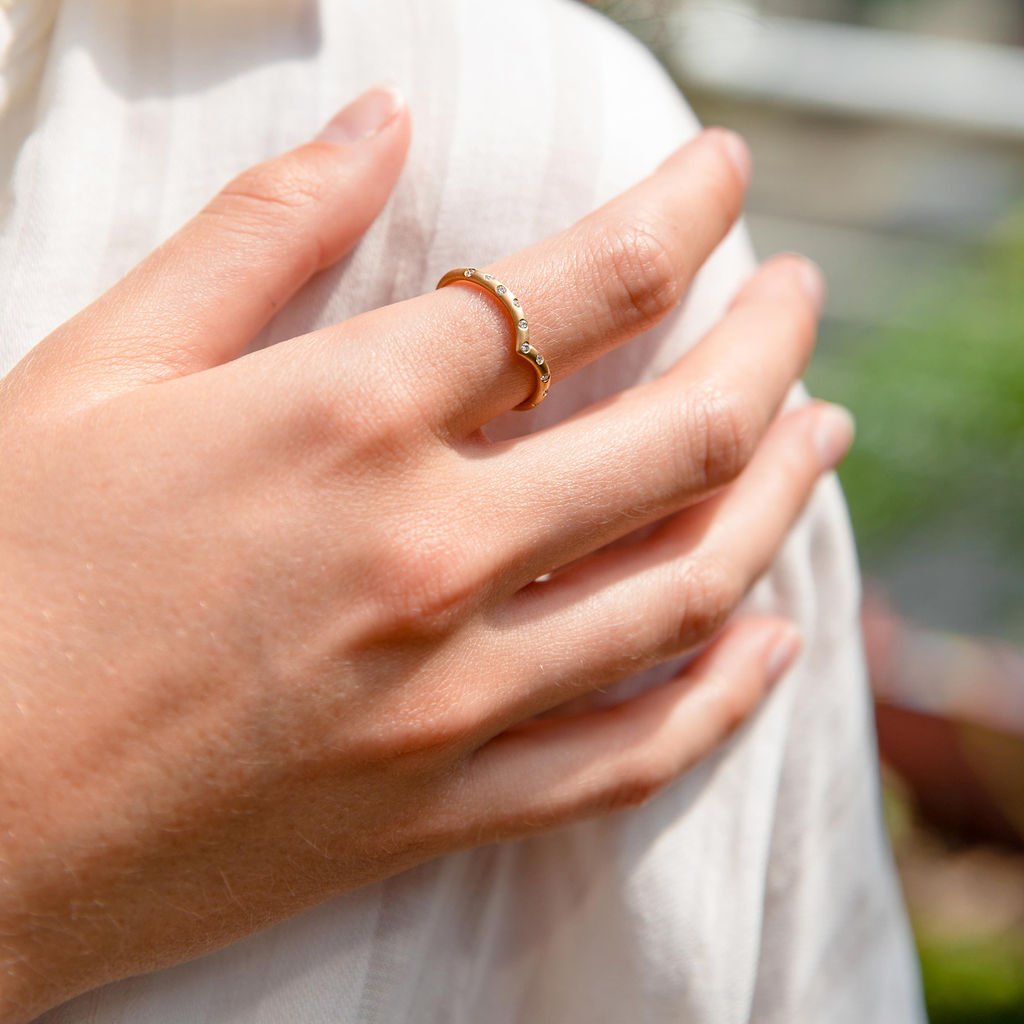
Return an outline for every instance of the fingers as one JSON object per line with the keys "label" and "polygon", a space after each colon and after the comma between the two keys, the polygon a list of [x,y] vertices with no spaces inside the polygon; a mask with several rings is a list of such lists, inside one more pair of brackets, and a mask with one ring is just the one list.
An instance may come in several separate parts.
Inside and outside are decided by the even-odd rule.
{"label": "fingers", "polygon": [[98,386],[110,390],[207,368],[235,357],[302,284],[349,251],[377,216],[391,192],[403,165],[410,134],[409,113],[395,90],[384,86],[370,89],[338,113],[315,140],[247,170],[225,187],[204,209],[91,306],[55,332],[36,355],[65,373],[76,368],[99,378]]}
{"label": "fingers", "polygon": [[800,646],[795,628],[779,619],[757,618],[733,626],[676,679],[614,707],[580,715],[535,720],[497,737],[478,751],[460,785],[451,828],[462,832],[473,821],[473,843],[525,835],[583,818],[641,804],[711,752],[753,713],[769,688],[794,661]]}
{"label": "fingers", "polygon": [[[498,262],[476,268],[499,278],[518,298],[534,344],[546,358],[556,383],[608,350],[651,326],[678,302],[701,265],[733,225],[740,212],[749,169],[744,143],[730,133],[712,129],[677,151],[650,176],[557,235]],[[346,322],[346,336],[389,337],[425,409],[452,433],[467,433],[530,396],[537,381],[532,371],[511,352],[515,334],[511,321],[495,299],[470,283],[458,283]]]}
{"label": "fingers", "polygon": [[493,545],[511,580],[524,584],[647,523],[696,501],[734,479],[748,461],[812,351],[822,290],[811,264],[794,256],[769,261],[741,292],[727,316],[662,378],[629,390],[541,433],[490,447],[487,458],[473,463],[487,492],[502,495],[493,505]]}
{"label": "fingers", "polygon": [[[846,410],[816,402],[781,418],[772,428],[751,464],[733,485],[711,499],[676,516],[644,540],[605,551],[576,563],[547,582],[527,587],[506,607],[499,629],[508,646],[504,687],[491,698],[501,704],[494,731],[679,655],[711,637],[770,565],[806,504],[818,479],[841,460],[852,440],[852,423]],[[532,638],[525,658],[521,642],[523,634]]]}

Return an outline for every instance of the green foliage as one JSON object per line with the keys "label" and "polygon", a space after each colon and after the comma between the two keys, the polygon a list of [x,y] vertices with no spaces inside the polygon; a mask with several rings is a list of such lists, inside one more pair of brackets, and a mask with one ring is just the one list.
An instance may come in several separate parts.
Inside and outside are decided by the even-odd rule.
{"label": "green foliage", "polygon": [[1024,214],[1012,220],[991,244],[970,253],[966,262],[918,295],[909,297],[906,321],[919,325],[916,329],[889,327],[869,339],[849,329],[833,328],[808,376],[813,391],[848,404],[858,418],[858,440],[841,473],[861,546],[868,561],[880,559],[911,530],[935,523],[968,523],[1024,567]]}
{"label": "green foliage", "polygon": [[970,943],[945,943],[920,939],[919,950],[931,1024],[1022,1024],[1024,1020],[1024,952],[1017,942],[993,940]]}
{"label": "green foliage", "polygon": [[[932,526],[939,537],[980,531],[1024,577],[1024,209],[1005,223],[989,244],[969,253],[956,269],[909,298],[900,320],[917,328],[887,327],[869,337],[862,331],[831,325],[809,374],[811,390],[849,405],[858,419],[858,439],[841,473],[865,565],[883,570],[887,555],[916,532]],[[1019,934],[973,942],[955,942],[917,936],[931,1024],[1024,1024],[1024,944]]]}

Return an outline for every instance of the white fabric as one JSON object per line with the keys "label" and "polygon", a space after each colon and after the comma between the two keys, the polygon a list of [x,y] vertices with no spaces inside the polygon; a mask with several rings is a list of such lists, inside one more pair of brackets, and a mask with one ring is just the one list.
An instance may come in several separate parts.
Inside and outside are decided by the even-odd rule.
{"label": "white fabric", "polygon": [[[551,1022],[903,1024],[922,1020],[916,967],[880,817],[874,743],[857,623],[858,579],[846,514],[835,479],[827,480],[753,601],[791,614],[804,631],[806,654],[751,724],[721,751],[643,808],[546,836],[450,856],[344,896],[198,961],[104,987],[44,1016],[49,1023],[189,1024]],[[567,0],[87,0],[15,2],[4,23],[6,111],[0,124],[0,167],[8,171],[0,258],[0,372],[6,372],[38,339],[116,280],[238,170],[313,134],[337,107],[379,77],[393,77],[411,101],[415,140],[397,191],[354,255],[307,287],[261,339],[266,344],[426,290],[452,265],[486,262],[561,228],[639,178],[696,128],[694,119],[663,71],[640,45],[597,13]],[[498,426],[506,434],[555,420],[590,400],[662,370],[712,322],[753,264],[745,237],[737,231],[706,268],[685,304],[656,330],[555,388],[536,413],[506,416]]]}

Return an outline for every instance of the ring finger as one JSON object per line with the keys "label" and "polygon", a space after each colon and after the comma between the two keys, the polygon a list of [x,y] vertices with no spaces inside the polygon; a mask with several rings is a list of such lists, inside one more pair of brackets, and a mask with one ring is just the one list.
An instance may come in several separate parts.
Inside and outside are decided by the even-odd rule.
{"label": "ring finger", "polygon": [[[495,731],[680,654],[712,636],[770,564],[803,509],[819,477],[840,462],[852,439],[852,424],[846,411],[819,401],[782,417],[770,430],[753,461],[734,484],[712,498],[666,521],[653,535],[636,543],[602,552],[574,564],[545,583],[532,584],[506,604],[498,630],[513,645],[503,663],[519,667],[506,692],[495,695],[501,709]],[[525,634],[532,638],[524,658],[521,638]]]}

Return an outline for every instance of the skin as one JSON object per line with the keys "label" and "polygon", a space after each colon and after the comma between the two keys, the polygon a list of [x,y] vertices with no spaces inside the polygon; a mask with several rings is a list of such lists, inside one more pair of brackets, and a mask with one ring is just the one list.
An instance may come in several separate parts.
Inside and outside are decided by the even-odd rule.
{"label": "skin", "polygon": [[[393,93],[378,88],[340,113],[321,138],[243,173],[182,229],[104,295],[40,343],[0,384],[0,872],[0,1022],[22,1022],[92,986],[194,957],[330,897],[455,849],[526,835],[644,802],[724,740],[752,711],[798,653],[794,627],[773,617],[733,619],[733,609],[771,562],[820,477],[839,461],[852,439],[849,416],[820,402],[776,416],[811,353],[822,290],[816,270],[797,256],[771,260],[749,281],[721,322],[667,374],[517,442],[490,443],[481,428],[530,394],[533,376],[509,351],[510,328],[496,303],[478,290],[456,284],[262,350],[241,354],[261,325],[313,274],[346,254],[379,213],[400,173],[410,136],[410,114]],[[559,380],[664,317],[740,213],[750,163],[738,138],[713,129],[674,153],[646,179],[560,234],[485,268],[528,299],[532,334]],[[679,678],[610,709],[552,715],[562,704],[704,644]],[[655,521],[658,527],[628,545],[614,542]]]}

